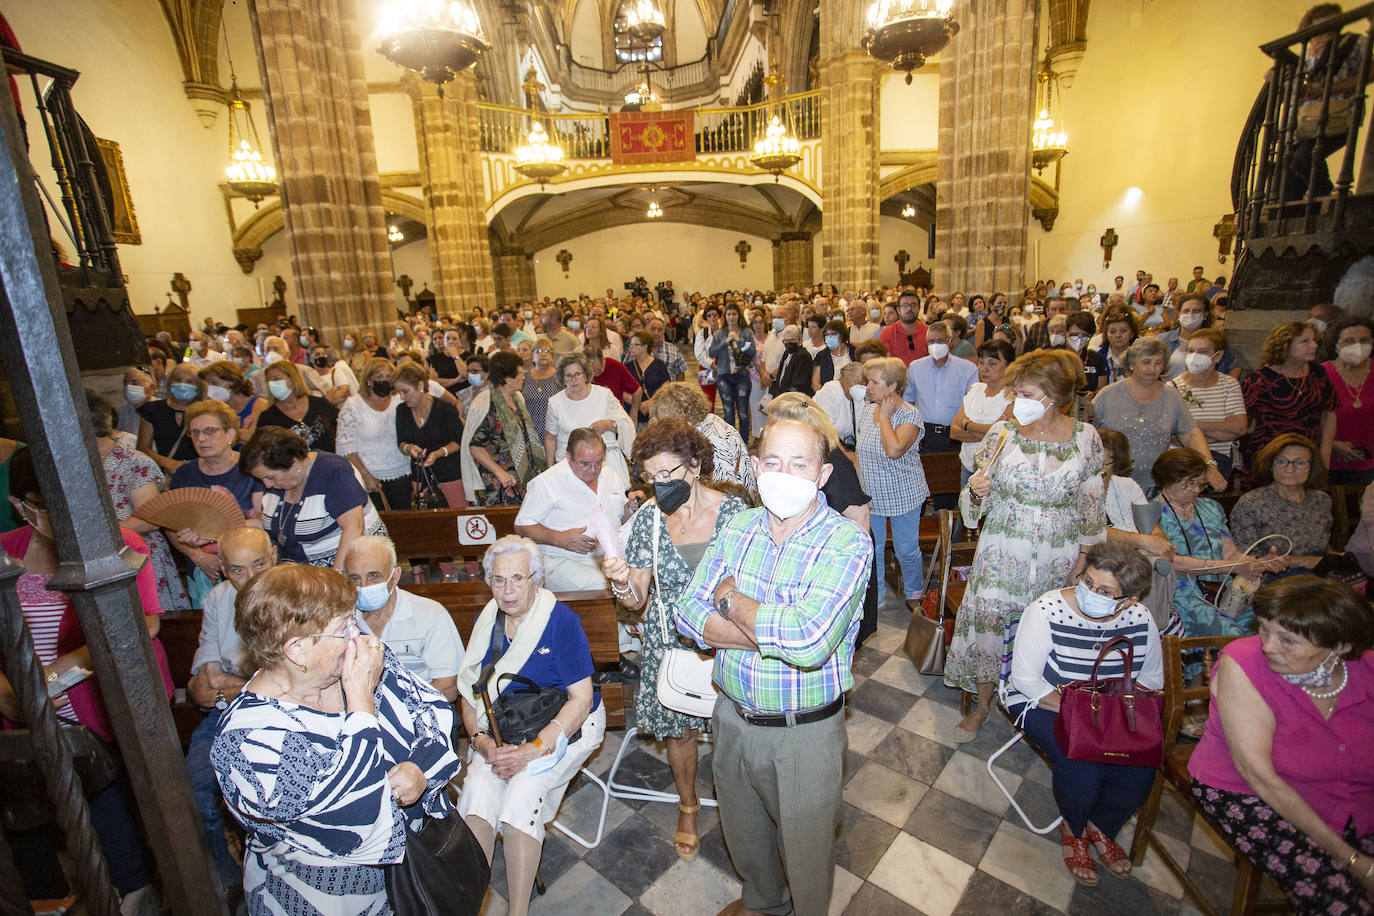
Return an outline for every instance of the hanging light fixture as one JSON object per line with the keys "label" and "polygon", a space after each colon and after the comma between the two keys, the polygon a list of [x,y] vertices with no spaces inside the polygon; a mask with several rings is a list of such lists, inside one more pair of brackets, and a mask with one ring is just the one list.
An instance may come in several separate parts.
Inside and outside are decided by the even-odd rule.
{"label": "hanging light fixture", "polygon": [[800,146],[799,141],[789,135],[779,117],[775,114],[772,118],[765,137],[756,142],[753,155],[749,158],[754,166],[774,175],[776,184],[783,172],[797,164],[801,159]]}
{"label": "hanging light fixture", "polygon": [[1067,153],[1067,134],[1056,125],[1056,120],[1051,114],[1051,110],[1058,110],[1058,125],[1063,125],[1062,100],[1058,87],[1058,78],[1046,60],[1038,74],[1039,88],[1037,93],[1040,103],[1039,114],[1033,125],[1032,142],[1032,165],[1040,175],[1046,167],[1061,160]]}
{"label": "hanging light fixture", "polygon": [[908,203],[903,206],[900,215],[904,218],[909,219],[913,218],[916,214],[915,208],[912,204]]}
{"label": "hanging light fixture", "polygon": [[651,0],[636,0],[623,8],[625,32],[635,41],[645,45],[650,45],[662,35],[666,27],[664,15]]}
{"label": "hanging light fixture", "polygon": [[646,215],[650,219],[657,219],[662,218],[664,214],[659,204],[656,200],[650,202]]}
{"label": "hanging light fixture", "polygon": [[868,28],[860,44],[870,55],[891,65],[893,69],[906,72],[906,84],[912,83],[911,71],[922,67],[927,59],[940,51],[960,29],[951,16],[952,0],[875,0],[868,11]]}
{"label": "hanging light fixture", "polygon": [[490,49],[473,6],[465,0],[388,0],[378,21],[379,53],[403,68],[419,72],[422,78],[439,86],[442,96],[442,85],[473,65],[481,54]]}
{"label": "hanging light fixture", "polygon": [[256,210],[262,199],[278,191],[276,171],[263,157],[261,144],[249,103],[243,97],[238,85],[226,33],[221,22],[221,31],[231,78],[231,83],[226,103],[228,110],[229,165],[225,168],[226,182],[231,192],[253,201]]}
{"label": "hanging light fixture", "polygon": [[543,124],[536,120],[530,133],[527,144],[515,149],[516,161],[515,169],[524,176],[539,183],[542,191],[547,181],[560,175],[568,168],[561,147],[550,142]]}
{"label": "hanging light fixture", "polygon": [[393,245],[399,244],[400,242],[404,241],[405,237],[403,233],[396,224],[392,224],[388,226],[388,241]]}

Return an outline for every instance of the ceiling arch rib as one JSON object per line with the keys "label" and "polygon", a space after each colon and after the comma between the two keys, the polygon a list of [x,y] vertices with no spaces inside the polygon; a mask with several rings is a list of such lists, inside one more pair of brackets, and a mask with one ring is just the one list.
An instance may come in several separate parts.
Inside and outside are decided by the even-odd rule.
{"label": "ceiling arch rib", "polygon": [[[258,248],[271,237],[284,228],[284,215],[279,197],[263,205],[248,219],[235,230],[233,237],[233,248],[237,250]],[[383,206],[386,211],[412,220],[428,227],[429,217],[425,203],[419,198],[390,189],[383,189],[381,193]]]}

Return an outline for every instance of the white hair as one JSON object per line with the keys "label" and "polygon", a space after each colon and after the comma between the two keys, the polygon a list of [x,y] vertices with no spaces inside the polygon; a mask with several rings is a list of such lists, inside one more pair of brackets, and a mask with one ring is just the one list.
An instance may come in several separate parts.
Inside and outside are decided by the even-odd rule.
{"label": "white hair", "polygon": [[394,542],[389,537],[377,535],[365,535],[356,538],[345,547],[340,558],[341,565],[346,568],[349,561],[354,554],[359,551],[375,548],[383,550],[388,559],[390,568],[394,570],[398,562],[397,554]]}
{"label": "white hair", "polygon": [[536,582],[538,586],[543,587],[545,574],[542,553],[537,543],[528,537],[512,534],[501,537],[486,551],[482,559],[483,579],[490,586],[492,575],[492,569],[496,558],[503,555],[519,552],[523,552],[527,557],[531,576]]}

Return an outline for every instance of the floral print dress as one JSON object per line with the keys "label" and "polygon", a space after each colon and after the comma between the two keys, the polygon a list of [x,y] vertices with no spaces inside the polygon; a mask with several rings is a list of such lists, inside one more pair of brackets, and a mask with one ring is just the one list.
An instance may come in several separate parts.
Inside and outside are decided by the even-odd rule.
{"label": "floral print dress", "polygon": [[[161,489],[164,482],[164,474],[160,467],[144,454],[117,442],[108,456],[103,459],[103,467],[117,519],[122,522],[133,515],[132,492],[149,483],[155,483]],[[159,598],[164,610],[187,609],[190,603],[172,556],[170,546],[161,529],[142,535],[150,551],[151,560],[156,578]]]}
{"label": "floral print dress", "polygon": [[[680,737],[689,729],[708,731],[711,722],[667,709],[658,702],[656,687],[659,667],[665,647],[658,615],[660,606],[666,615],[669,640],[675,641],[679,639],[673,616],[673,608],[692,580],[696,564],[689,565],[672,541],[666,521],[655,504],[651,503],[641,508],[631,520],[626,546],[626,560],[632,568],[654,570],[648,602],[640,628],[642,644],[640,681],[636,694],[636,722],[641,731],[653,734],[655,738]],[[714,541],[724,525],[738,512],[749,508],[741,499],[725,495],[720,504],[712,537]],[[654,568],[654,537],[658,537],[658,567]],[[688,551],[698,561],[703,553],[698,550]]]}
{"label": "floral print dress", "polygon": [[991,475],[992,491],[981,503],[975,503],[967,486],[961,494],[961,511],[969,528],[981,524],[982,529],[965,596],[957,613],[953,641],[946,656],[945,683],[972,693],[978,683],[1000,683],[1009,676],[1011,650],[1022,611],[1042,594],[1065,586],[1081,547],[1106,540],[1102,445],[1096,429],[1075,420],[1070,438],[1062,442],[1042,442],[1024,438],[1014,424],[1003,421],[994,424],[974,455],[979,470],[988,464],[1004,430],[1008,438]]}

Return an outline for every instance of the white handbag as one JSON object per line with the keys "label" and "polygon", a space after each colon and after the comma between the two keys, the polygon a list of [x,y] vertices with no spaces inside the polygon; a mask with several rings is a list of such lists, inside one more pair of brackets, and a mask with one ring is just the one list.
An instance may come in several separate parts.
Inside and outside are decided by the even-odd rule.
{"label": "white handbag", "polygon": [[[657,678],[656,689],[659,702],[668,709],[699,718],[711,718],[716,702],[716,692],[712,682],[714,663],[714,657],[680,646],[668,627],[666,610],[656,587],[651,592],[659,618],[664,647]],[[656,575],[658,568],[658,542],[663,513],[655,507],[656,522],[653,537],[653,564]]]}

